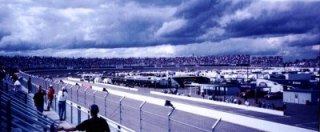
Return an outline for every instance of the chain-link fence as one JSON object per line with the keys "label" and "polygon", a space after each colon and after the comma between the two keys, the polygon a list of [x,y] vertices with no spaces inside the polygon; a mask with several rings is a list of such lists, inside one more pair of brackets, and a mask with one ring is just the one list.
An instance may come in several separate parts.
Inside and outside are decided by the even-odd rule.
{"label": "chain-link fence", "polygon": [[[143,102],[126,97],[110,94],[106,91],[97,91],[77,85],[66,84],[61,81],[54,81],[49,79],[45,79],[24,73],[21,72],[20,75],[25,82],[30,78],[33,84],[42,86],[46,88],[51,84],[55,88],[56,93],[63,87],[67,89],[68,93],[68,100],[70,101],[67,105],[67,121],[73,124],[77,124],[82,121],[88,118],[88,112],[82,108],[88,108],[92,104],[96,104],[99,106],[100,110],[99,114],[104,117],[109,118],[108,122],[113,122],[118,125],[114,126],[121,127],[125,126],[131,129],[125,129],[123,130],[144,131],[208,131],[212,132],[212,125],[218,120],[192,114],[177,110],[167,107],[152,104],[147,102]],[[78,106],[76,105],[82,106],[81,108],[73,107],[73,105]],[[31,91],[35,91],[35,87],[33,87]]]}

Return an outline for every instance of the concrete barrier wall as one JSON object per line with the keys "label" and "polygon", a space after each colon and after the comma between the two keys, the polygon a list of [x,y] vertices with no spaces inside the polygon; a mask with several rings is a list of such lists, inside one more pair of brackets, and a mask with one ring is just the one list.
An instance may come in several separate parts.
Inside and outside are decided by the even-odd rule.
{"label": "concrete barrier wall", "polygon": [[[121,86],[109,84],[101,83],[97,83],[99,82],[95,83],[89,82],[91,84],[96,84],[103,85],[107,87],[113,87],[123,89],[135,91],[138,91],[138,89],[134,88],[132,88]],[[68,84],[74,83],[74,84],[76,83],[72,81],[80,81],[80,79],[76,78],[68,77],[68,78],[63,80],[64,82],[67,81],[70,83]],[[68,81],[69,80],[71,81]]]}
{"label": "concrete barrier wall", "polygon": [[67,80],[63,79],[65,80],[62,80],[63,82],[68,84],[75,85],[76,85],[76,82],[71,81]]}
{"label": "concrete barrier wall", "polygon": [[168,94],[163,93],[154,91],[150,91],[150,94],[153,94],[163,96],[175,98],[181,99],[194,101],[199,102],[211,104],[224,106],[236,108],[241,109],[253,111],[263,113],[275,115],[282,116],[284,115],[284,113],[283,111],[267,109],[257,107],[253,107],[244,105],[232,104],[233,103],[220,102],[211,100],[207,100],[199,98],[190,97],[182,96],[178,95]]}
{"label": "concrete barrier wall", "polygon": [[224,121],[248,127],[253,128],[264,131],[275,132],[316,132],[316,131],[308,129],[298,127],[284,124],[280,124],[280,123],[263,120],[251,117],[248,117],[231,113],[213,110],[210,109],[193,106],[183,104],[174,102],[171,103],[176,107],[176,109],[200,115],[217,119],[221,118],[222,121]]}
{"label": "concrete barrier wall", "polygon": [[[217,119],[221,118],[223,122],[224,121],[256,129],[264,131],[276,132],[280,131],[297,132],[316,132],[313,130],[307,129],[289,125],[283,124],[277,123],[279,122],[274,122],[258,119],[253,117],[249,117],[232,113],[222,112],[224,111],[219,111],[211,109],[204,108],[197,106],[189,105],[173,101],[170,102],[175,106],[176,110],[184,111],[193,114],[211,118]],[[145,101],[152,104],[162,106],[164,106],[165,102],[165,100],[147,96],[135,94],[114,90],[108,89],[109,93],[114,95],[121,96],[132,99],[140,101]],[[97,89],[103,89],[102,87],[94,86],[96,90]]]}
{"label": "concrete barrier wall", "polygon": [[130,90],[134,91],[138,91],[138,89],[134,88],[132,88],[121,86],[109,84],[101,83],[95,83],[98,84],[103,85],[107,87],[114,87],[122,89]]}
{"label": "concrete barrier wall", "polygon": [[[258,112],[275,115],[282,116],[284,115],[284,113],[283,111],[268,109],[256,107],[247,106],[245,105],[241,105],[229,103],[214,101],[210,100],[206,100],[197,98],[182,96],[170,94],[165,94],[160,92],[152,91],[149,93],[152,94],[163,96],[176,98],[188,100],[199,102],[212,104],[224,106],[230,107],[247,110]],[[98,84],[103,85],[107,87],[114,87],[118,88],[131,90],[136,91],[138,91],[138,89],[125,87],[124,86],[120,86],[108,84],[100,83],[95,83]],[[75,85],[75,82],[66,80],[62,80],[65,82],[67,82],[70,84]],[[97,88],[96,86],[92,86],[92,89],[101,91],[102,90],[101,88]],[[74,80],[78,80],[73,78],[68,77],[68,79]]]}
{"label": "concrete barrier wall", "polygon": [[68,80],[79,81],[81,80],[78,78],[67,77]]}

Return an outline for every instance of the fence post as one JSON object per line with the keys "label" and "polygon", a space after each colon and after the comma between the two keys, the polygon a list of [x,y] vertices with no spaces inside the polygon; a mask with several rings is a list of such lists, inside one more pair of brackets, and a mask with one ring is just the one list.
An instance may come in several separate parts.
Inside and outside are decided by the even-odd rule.
{"label": "fence post", "polygon": [[171,116],[173,113],[175,109],[176,108],[172,108],[172,109],[168,114],[168,132],[171,132]]}
{"label": "fence post", "polygon": [[45,89],[48,89],[48,83],[46,79],[45,78],[43,79],[44,83],[45,87],[44,85]]}
{"label": "fence post", "polygon": [[73,86],[71,86],[70,89],[71,100],[73,101],[72,90],[73,92]]}
{"label": "fence post", "polygon": [[95,96],[96,97],[95,95],[97,91],[94,91],[93,96],[93,104],[95,104],[95,98],[96,100]]}
{"label": "fence post", "polygon": [[86,105],[87,100],[86,102],[87,99],[86,98],[86,93],[88,88],[86,88],[84,92],[84,97],[85,95],[84,102],[86,107],[87,103]]}
{"label": "fence post", "polygon": [[70,103],[70,116],[71,120],[70,118],[71,125],[73,122],[73,109],[72,105],[73,105],[71,101]]}
{"label": "fence post", "polygon": [[79,98],[78,95],[79,97],[79,92],[78,92],[80,88],[81,87],[78,87],[77,92],[77,103],[79,103],[78,98]]}
{"label": "fence post", "polygon": [[11,122],[12,124],[11,111],[11,100],[8,100],[7,105],[6,112],[7,110],[7,117],[6,115],[7,119],[7,123],[6,121],[7,127],[7,131],[10,132],[11,132],[12,125]]}
{"label": "fence post", "polygon": [[79,106],[77,106],[78,110],[78,124],[82,123],[81,122],[81,107]]}
{"label": "fence post", "polygon": [[141,132],[142,130],[142,109],[143,105],[147,102],[145,101],[140,105],[139,110],[139,122],[140,126],[139,131]]}
{"label": "fence post", "polygon": [[120,115],[119,113],[120,117],[120,124],[122,124],[122,101],[125,97],[124,95],[120,100]]}
{"label": "fence post", "polygon": [[54,98],[55,102],[54,100],[55,111],[59,111],[57,109],[57,95],[54,95]]}
{"label": "fence post", "polygon": [[87,113],[88,115],[88,119],[90,119],[90,110],[86,111],[89,113]]}
{"label": "fence post", "polygon": [[105,113],[106,118],[107,116],[107,102],[106,104],[107,97],[109,93],[107,92],[105,96],[104,97],[104,103]]}
{"label": "fence post", "polygon": [[45,90],[46,88],[45,80],[41,77],[40,76],[40,81],[42,85],[42,86]]}
{"label": "fence post", "polygon": [[[44,87],[43,90],[45,91],[45,95],[47,95],[48,90],[47,83],[45,79],[43,79],[44,86],[42,87]],[[47,96],[44,96],[44,99],[47,104],[48,102]]]}

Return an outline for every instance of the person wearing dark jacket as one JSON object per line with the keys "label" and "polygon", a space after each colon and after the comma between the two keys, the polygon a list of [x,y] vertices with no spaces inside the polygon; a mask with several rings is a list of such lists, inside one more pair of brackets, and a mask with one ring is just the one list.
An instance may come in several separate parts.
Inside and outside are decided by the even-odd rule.
{"label": "person wearing dark jacket", "polygon": [[44,109],[44,96],[46,95],[44,89],[43,91],[41,86],[42,85],[40,85],[37,92],[35,93],[33,99],[34,99],[34,103],[38,111],[42,113]]}
{"label": "person wearing dark jacket", "polygon": [[100,117],[98,117],[99,108],[98,107],[96,104],[94,104],[90,106],[90,113],[92,117],[92,118],[89,119],[82,122],[76,126],[74,127],[69,128],[65,128],[61,127],[57,129],[59,130],[72,131],[78,130],[80,131],[93,132],[110,132],[110,129],[108,124],[106,120]]}

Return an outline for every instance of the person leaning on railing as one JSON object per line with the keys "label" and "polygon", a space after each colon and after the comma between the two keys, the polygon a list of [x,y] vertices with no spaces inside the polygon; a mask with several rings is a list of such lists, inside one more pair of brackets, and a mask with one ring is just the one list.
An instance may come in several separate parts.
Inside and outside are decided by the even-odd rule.
{"label": "person leaning on railing", "polygon": [[59,114],[60,121],[65,120],[65,115],[64,117],[66,110],[66,102],[68,95],[65,88],[63,87],[58,93],[58,101],[59,101],[58,105],[59,111],[58,110]]}
{"label": "person leaning on railing", "polygon": [[74,126],[70,128],[59,127],[58,130],[71,131],[80,130],[78,131],[95,132],[110,132],[110,129],[108,124],[106,120],[100,117],[98,117],[99,108],[98,107],[96,104],[94,104],[90,106],[90,112],[91,116],[93,117],[82,122],[76,126]]}

